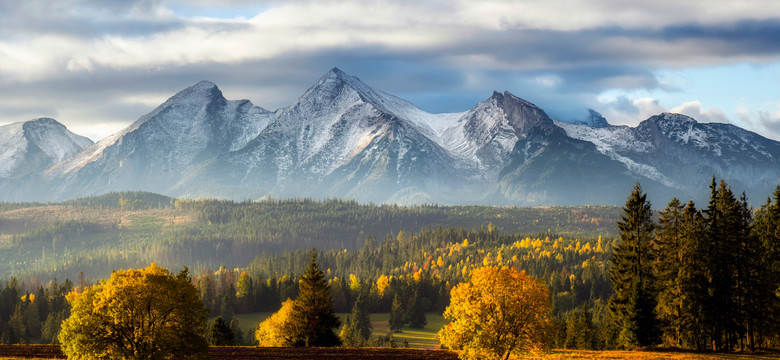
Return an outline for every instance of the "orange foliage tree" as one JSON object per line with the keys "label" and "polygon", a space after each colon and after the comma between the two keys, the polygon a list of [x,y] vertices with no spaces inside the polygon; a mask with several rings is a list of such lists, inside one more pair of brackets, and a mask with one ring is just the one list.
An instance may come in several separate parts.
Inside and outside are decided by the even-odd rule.
{"label": "orange foliage tree", "polygon": [[208,359],[208,349],[205,336],[207,311],[196,289],[191,283],[186,268],[175,277],[153,263],[146,269],[115,271],[108,280],[87,288],[81,293],[72,292],[67,297],[72,306],[70,317],[64,321],[58,337],[62,344],[62,351],[71,359],[172,359]]}
{"label": "orange foliage tree", "polygon": [[549,336],[552,332],[551,309],[548,290],[542,282],[512,268],[491,266],[472,270],[470,281],[459,284],[451,292],[451,302],[444,312],[444,316],[453,321],[440,330],[438,335],[442,344],[448,348],[462,350],[460,356],[464,359],[507,359],[511,353],[541,349],[549,345]]}

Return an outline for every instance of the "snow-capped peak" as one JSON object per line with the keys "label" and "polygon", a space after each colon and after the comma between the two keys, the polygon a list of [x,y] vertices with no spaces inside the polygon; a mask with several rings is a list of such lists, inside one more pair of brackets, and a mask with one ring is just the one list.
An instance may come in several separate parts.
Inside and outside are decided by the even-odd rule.
{"label": "snow-capped peak", "polygon": [[72,156],[92,144],[90,139],[72,133],[62,124],[51,118],[40,118],[24,122],[19,122],[4,126],[0,126],[0,176],[7,177],[22,175],[35,172],[39,172]]}

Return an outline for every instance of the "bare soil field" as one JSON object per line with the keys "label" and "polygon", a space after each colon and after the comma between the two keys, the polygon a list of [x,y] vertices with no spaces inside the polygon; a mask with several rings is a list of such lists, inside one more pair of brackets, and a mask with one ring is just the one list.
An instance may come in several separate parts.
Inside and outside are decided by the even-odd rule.
{"label": "bare soil field", "polygon": [[[276,360],[291,359],[310,360],[345,359],[355,360],[368,359],[388,360],[393,359],[428,360],[458,360],[457,354],[453,352],[438,350],[376,348],[271,348],[249,347],[211,347],[209,352],[212,360],[247,360],[251,359],[264,360]],[[64,359],[65,357],[60,350],[59,346],[41,345],[0,345],[0,359]]]}
{"label": "bare soil field", "polygon": [[[282,360],[289,359],[312,360],[344,359],[355,360],[382,360],[399,359],[422,360],[458,360],[457,353],[441,350],[374,348],[271,348],[249,347],[210,347],[210,353],[212,360]],[[554,350],[550,352],[513,357],[513,359],[538,359],[547,360],[580,359],[590,359],[615,360],[619,359],[638,360],[713,360],[724,359],[733,360],[752,359],[767,360],[780,359],[780,353],[775,352],[750,354],[692,353],[673,351],[595,351],[573,350]],[[65,359],[58,346],[44,345],[0,345],[0,360],[37,359]]]}

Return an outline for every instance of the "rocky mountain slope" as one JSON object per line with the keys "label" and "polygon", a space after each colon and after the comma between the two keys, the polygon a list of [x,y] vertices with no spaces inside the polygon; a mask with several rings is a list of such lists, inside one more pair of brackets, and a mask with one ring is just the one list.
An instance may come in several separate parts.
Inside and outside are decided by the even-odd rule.
{"label": "rocky mountain slope", "polygon": [[80,152],[93,143],[90,139],[72,133],[62,124],[51,118],[40,118],[29,121],[0,126],[0,177],[18,177],[41,172]]}
{"label": "rocky mountain slope", "polygon": [[0,190],[28,200],[59,200],[114,191],[145,190],[180,197],[214,197],[240,199],[271,197],[353,198],[363,202],[522,205],[583,204],[621,204],[635,181],[640,181],[659,207],[672,196],[701,200],[712,175],[725,178],[736,190],[765,197],[780,178],[780,143],[728,124],[703,124],[683,115],[663,114],[648,119],[635,128],[611,125],[594,110],[586,121],[575,124],[554,121],[541,108],[510,93],[497,93],[463,113],[430,114],[403,100],[374,88],[335,68],[323,76],[292,105],[270,112],[245,100],[227,101],[215,84],[204,81],[182,91],[122,131],[89,146],[89,141],[71,134],[23,150],[19,123],[0,128]]}

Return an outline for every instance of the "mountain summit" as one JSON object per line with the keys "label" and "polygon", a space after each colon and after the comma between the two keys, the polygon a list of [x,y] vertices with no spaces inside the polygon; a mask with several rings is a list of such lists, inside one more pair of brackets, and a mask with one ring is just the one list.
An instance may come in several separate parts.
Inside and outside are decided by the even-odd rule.
{"label": "mountain summit", "polygon": [[543,109],[508,92],[497,92],[463,113],[430,114],[406,101],[365,84],[361,80],[334,67],[292,104],[272,112],[244,100],[226,100],[216,84],[204,80],[179,92],[127,128],[94,144],[69,132],[53,119],[42,119],[0,127],[0,190],[18,200],[59,200],[114,191],[143,190],[179,197],[214,197],[238,199],[272,197],[352,198],[364,202],[470,204],[552,205],[557,204],[620,204],[636,180],[653,196],[664,201],[673,196],[700,200],[707,197],[701,191],[715,174],[734,186],[765,197],[780,177],[780,143],[728,124],[703,124],[680,114],[658,114],[635,127],[613,126],[592,109],[587,120],[568,124],[551,119]]}

